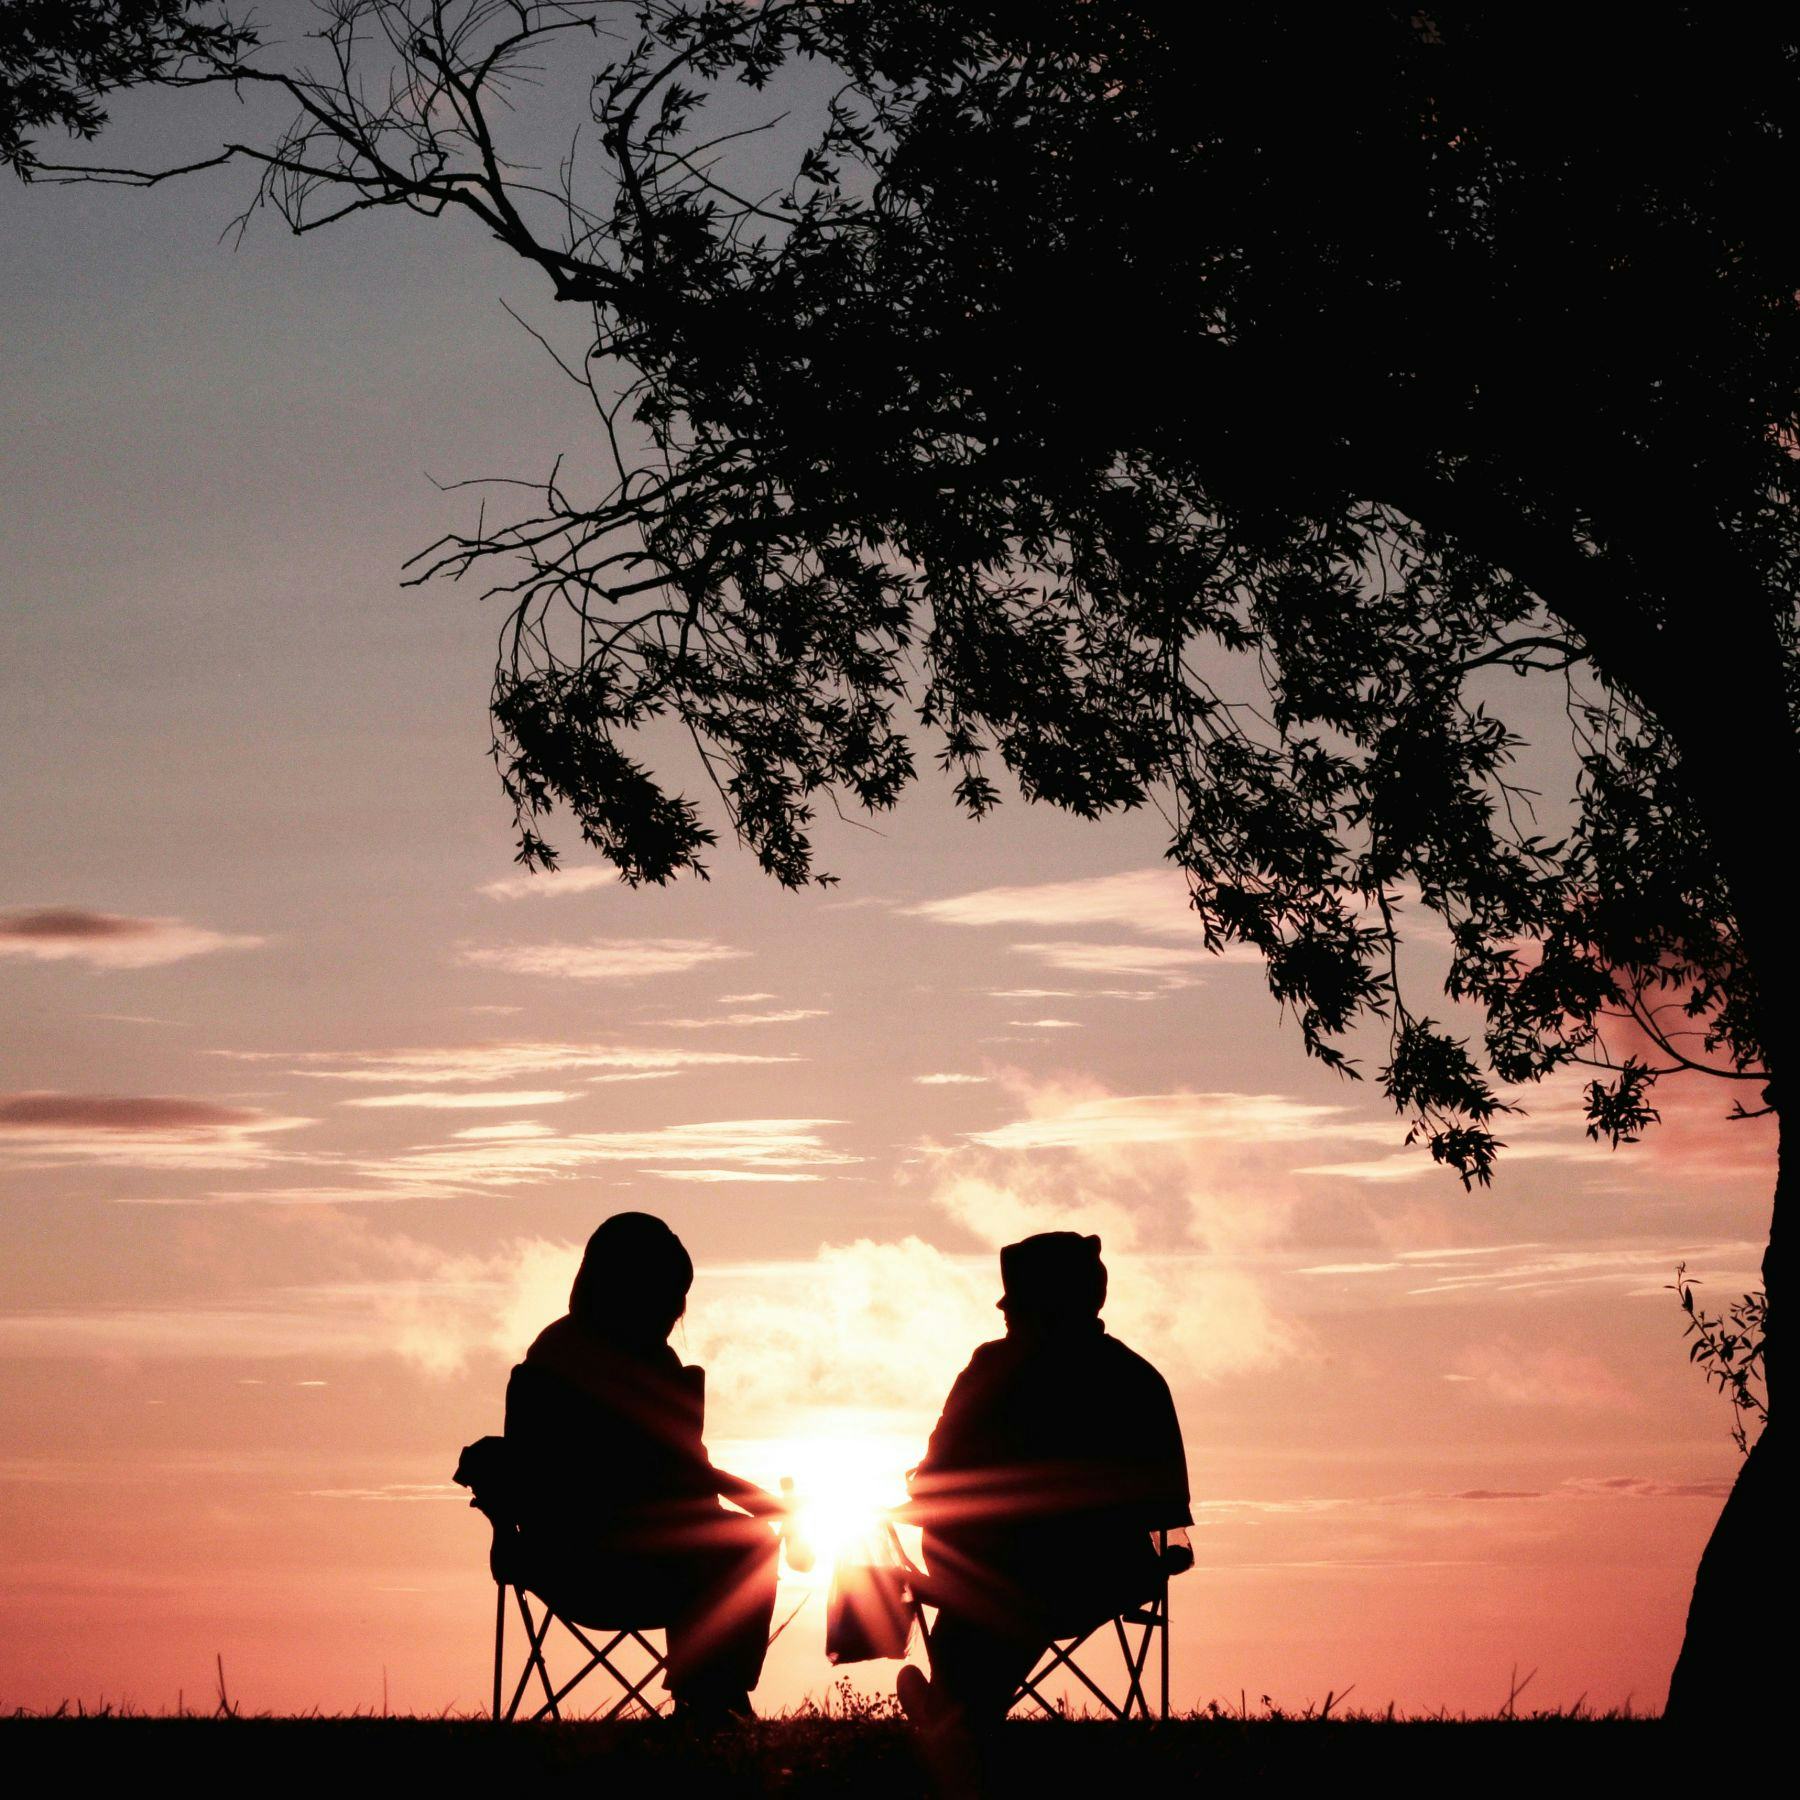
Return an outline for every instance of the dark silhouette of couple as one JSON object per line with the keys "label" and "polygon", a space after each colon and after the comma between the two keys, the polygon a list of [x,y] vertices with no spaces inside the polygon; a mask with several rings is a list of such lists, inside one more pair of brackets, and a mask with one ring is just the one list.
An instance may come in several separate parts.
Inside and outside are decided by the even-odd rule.
{"label": "dark silhouette of couple", "polygon": [[[930,1641],[932,1675],[904,1668],[897,1692],[910,1717],[931,1725],[998,1720],[1044,1646],[1149,1597],[1160,1576],[1152,1533],[1190,1523],[1184,1449],[1168,1386],[1150,1364],[1106,1333],[1098,1315],[1107,1291],[1098,1238],[1060,1231],[1031,1237],[1000,1252],[1006,1337],[980,1346],[953,1386],[922,1462],[910,1473],[907,1517],[923,1527],[926,1601],[940,1608]],[[703,1444],[704,1372],[682,1364],[667,1339],[684,1312],[694,1264],[673,1230],[647,1213],[609,1217],[589,1239],[565,1315],[546,1328],[511,1374],[505,1403],[506,1496],[476,1496],[496,1522],[495,1575],[529,1588],[574,1621],[665,1627],[668,1682],[678,1716],[709,1724],[750,1716],[774,1607],[780,1526],[793,1503],[714,1467]]]}

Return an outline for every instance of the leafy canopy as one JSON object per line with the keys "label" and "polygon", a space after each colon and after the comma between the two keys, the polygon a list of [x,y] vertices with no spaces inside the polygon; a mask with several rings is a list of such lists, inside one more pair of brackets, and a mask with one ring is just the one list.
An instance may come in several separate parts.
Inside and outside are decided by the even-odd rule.
{"label": "leafy canopy", "polygon": [[[1649,1084],[1680,1066],[1760,1083],[1766,1034],[1720,838],[1716,739],[1735,718],[1792,753],[1799,244],[1769,197],[1795,190],[1795,43],[1771,26],[1674,7],[1594,20],[1528,6],[1310,8],[1047,0],[645,0],[637,6],[337,0],[311,65],[216,57],[215,76],[285,94],[295,121],[277,141],[226,147],[262,165],[259,197],[301,231],[374,206],[471,215],[595,321],[591,356],[566,372],[593,390],[605,463],[545,482],[530,514],[435,545],[420,574],[488,569],[509,606],[494,694],[495,753],[530,866],[555,864],[544,822],[559,809],[631,883],[701,872],[715,831],[632,741],[655,720],[686,730],[738,837],[781,883],[816,880],[811,828],[821,803],[890,808],[928,743],[973,815],[998,803],[1002,769],[1025,795],[1085,816],[1158,805],[1207,944],[1254,944],[1314,1055],[1347,1070],[1344,1036],[1372,1018],[1390,1031],[1385,1088],[1464,1181],[1489,1179],[1507,1085],[1591,1061],[1590,1131],[1623,1140],[1654,1120]],[[1519,742],[1490,698],[1505,671],[1564,683],[1581,773],[1573,812],[1542,829],[1513,773]],[[583,133],[550,172],[506,148],[536,78],[593,57]],[[1435,913],[1453,941],[1446,994],[1483,1018],[1478,1043],[1408,1005],[1396,951],[1408,907]],[[815,128],[772,187],[760,161],[795,134],[714,127],[717,100],[782,102],[820,100]],[[1643,1049],[1612,1053],[1602,1032],[1623,1014]]]}
{"label": "leafy canopy", "polygon": [[180,85],[185,76],[203,80],[219,63],[241,56],[257,41],[255,32],[216,14],[217,9],[198,0],[7,0],[0,8],[0,162],[29,180],[38,162],[32,134],[50,125],[81,139],[93,140],[107,120],[99,99],[108,91],[143,84]]}

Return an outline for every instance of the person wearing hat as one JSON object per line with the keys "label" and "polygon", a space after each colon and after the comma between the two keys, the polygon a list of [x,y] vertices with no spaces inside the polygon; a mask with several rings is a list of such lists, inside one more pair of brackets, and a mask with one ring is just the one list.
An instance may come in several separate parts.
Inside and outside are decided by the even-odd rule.
{"label": "person wearing hat", "polygon": [[924,1458],[911,1475],[911,1515],[925,1526],[926,1598],[940,1606],[930,1642],[931,1676],[911,1666],[901,1671],[898,1695],[909,1716],[926,1723],[997,1721],[1049,1641],[1080,1632],[1153,1595],[1162,1576],[1151,1534],[1191,1524],[1185,1454],[1168,1384],[1149,1362],[1106,1333],[1099,1316],[1108,1288],[1099,1237],[1050,1231],[1006,1247],[1000,1253],[1006,1337],[980,1346],[952,1387]]}
{"label": "person wearing hat", "polygon": [[[571,1291],[568,1313],[545,1328],[510,1375],[506,1400],[505,1441],[517,1497],[516,1558],[526,1583],[567,1617],[600,1625],[632,1623],[667,1627],[669,1687],[679,1716],[711,1724],[751,1715],[749,1695],[760,1677],[775,1597],[779,1541],[763,1522],[785,1513],[784,1504],[754,1485],[714,1468],[703,1444],[703,1370],[683,1366],[667,1339],[685,1310],[694,1265],[676,1233],[652,1215],[633,1212],[609,1217],[590,1237]],[[721,1495],[755,1515],[723,1509]]]}

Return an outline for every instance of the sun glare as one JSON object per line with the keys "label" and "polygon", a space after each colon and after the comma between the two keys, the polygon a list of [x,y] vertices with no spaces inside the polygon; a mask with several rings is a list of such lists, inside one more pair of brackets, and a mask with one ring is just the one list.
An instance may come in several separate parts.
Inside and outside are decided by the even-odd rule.
{"label": "sun glare", "polygon": [[792,1537],[810,1548],[816,1560],[811,1571],[783,1570],[803,1582],[828,1582],[838,1560],[865,1561],[872,1553],[888,1509],[906,1501],[905,1469],[919,1458],[920,1446],[913,1440],[878,1434],[825,1432],[770,1440],[755,1447],[755,1462],[768,1472],[769,1486],[790,1478],[796,1507]]}

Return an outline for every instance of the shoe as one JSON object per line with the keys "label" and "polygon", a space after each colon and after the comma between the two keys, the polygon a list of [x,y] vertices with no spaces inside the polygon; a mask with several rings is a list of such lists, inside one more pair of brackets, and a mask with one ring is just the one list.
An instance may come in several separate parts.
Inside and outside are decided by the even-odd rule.
{"label": "shoe", "polygon": [[709,1695],[704,1698],[688,1699],[677,1698],[673,1710],[674,1721],[685,1729],[698,1732],[714,1732],[732,1729],[755,1721],[756,1717],[747,1692],[727,1695]]}
{"label": "shoe", "polygon": [[937,1691],[923,1670],[911,1664],[902,1667],[896,1679],[896,1697],[911,1724],[916,1728],[921,1755],[931,1773],[934,1790],[945,1800],[978,1800],[984,1791],[977,1745],[968,1728],[964,1709]]}
{"label": "shoe", "polygon": [[910,1722],[918,1726],[927,1727],[937,1724],[943,1712],[942,1704],[934,1693],[928,1676],[917,1665],[907,1664],[900,1669],[896,1679],[896,1699]]}

